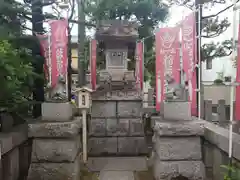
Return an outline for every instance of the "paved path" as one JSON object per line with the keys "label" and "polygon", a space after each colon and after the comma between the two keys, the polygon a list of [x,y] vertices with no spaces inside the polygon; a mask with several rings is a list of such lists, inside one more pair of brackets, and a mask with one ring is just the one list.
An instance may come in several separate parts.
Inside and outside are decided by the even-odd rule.
{"label": "paved path", "polygon": [[100,180],[141,180],[140,176],[147,180],[151,180],[151,178],[146,178],[146,174],[149,174],[148,169],[147,163],[147,159],[144,157],[100,157],[96,158],[89,158],[87,166],[89,171],[97,173],[99,177],[97,178]]}

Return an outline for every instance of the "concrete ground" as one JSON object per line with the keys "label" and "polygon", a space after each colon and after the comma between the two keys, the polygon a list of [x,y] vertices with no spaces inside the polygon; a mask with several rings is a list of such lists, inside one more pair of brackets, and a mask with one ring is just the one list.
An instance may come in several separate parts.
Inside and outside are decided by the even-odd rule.
{"label": "concrete ground", "polygon": [[147,158],[145,157],[97,157],[95,158],[89,158],[87,165],[84,166],[84,169],[82,166],[82,175],[81,180],[153,180],[152,172],[151,171],[148,167],[147,162]]}

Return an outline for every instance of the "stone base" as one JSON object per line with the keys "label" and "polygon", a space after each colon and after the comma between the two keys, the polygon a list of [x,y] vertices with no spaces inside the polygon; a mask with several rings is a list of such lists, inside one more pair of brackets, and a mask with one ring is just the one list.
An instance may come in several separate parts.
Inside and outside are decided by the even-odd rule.
{"label": "stone base", "polygon": [[79,180],[80,174],[80,160],[81,159],[77,158],[74,163],[32,163],[29,170],[28,180]]}
{"label": "stone base", "polygon": [[163,105],[163,115],[164,119],[173,120],[192,120],[191,114],[190,103],[190,102],[164,102]]}
{"label": "stone base", "polygon": [[159,159],[155,159],[153,169],[154,176],[155,180],[170,180],[177,177],[182,176],[189,179],[190,180],[205,180],[205,170],[203,162],[199,161],[160,161]]}
{"label": "stone base", "polygon": [[106,156],[111,155],[126,156],[131,156],[144,155],[148,154],[148,149],[146,141],[144,137],[99,137],[89,138],[88,149],[90,157],[91,156]]}
{"label": "stone base", "polygon": [[201,137],[204,133],[204,126],[203,122],[197,120],[187,121],[166,121],[160,120],[155,122],[153,143],[154,143],[153,167],[154,171],[154,176],[156,180],[172,180],[172,178],[176,178],[177,180],[179,176],[187,178],[190,180],[205,180],[205,168],[202,159]]}
{"label": "stone base", "polygon": [[42,104],[42,120],[47,121],[68,121],[72,119],[73,115],[73,107],[71,103],[59,103],[49,102],[45,102],[43,103]]}
{"label": "stone base", "polygon": [[188,161],[195,160],[201,160],[202,158],[201,145],[200,137],[180,137],[176,138],[166,137],[162,137],[160,138],[156,138],[155,145],[155,150],[160,160],[190,160]]}

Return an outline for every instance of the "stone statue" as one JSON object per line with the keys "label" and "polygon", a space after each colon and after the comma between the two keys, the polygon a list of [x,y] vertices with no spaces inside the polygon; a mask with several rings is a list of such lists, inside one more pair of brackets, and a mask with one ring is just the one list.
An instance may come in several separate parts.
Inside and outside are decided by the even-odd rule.
{"label": "stone statue", "polygon": [[50,87],[50,85],[48,85],[46,92],[47,92],[49,96],[48,95],[47,101],[54,102],[63,102],[68,101],[66,85],[66,80],[63,76],[59,76],[58,81],[58,82],[55,87]]}
{"label": "stone statue", "polygon": [[185,86],[182,85],[177,83],[171,76],[167,75],[165,76],[167,83],[167,88],[166,88],[167,90],[165,94],[166,100],[167,101],[186,101],[186,91]]}

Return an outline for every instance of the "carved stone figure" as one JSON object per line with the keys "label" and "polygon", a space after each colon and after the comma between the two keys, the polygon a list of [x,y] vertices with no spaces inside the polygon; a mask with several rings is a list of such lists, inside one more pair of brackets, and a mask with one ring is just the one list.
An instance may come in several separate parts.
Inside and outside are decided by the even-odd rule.
{"label": "carved stone figure", "polygon": [[165,93],[166,101],[186,101],[186,91],[185,86],[182,85],[177,83],[176,82],[171,76],[167,75],[165,76],[167,83],[167,89],[166,87],[167,92]]}
{"label": "carved stone figure", "polygon": [[63,76],[59,76],[58,82],[55,87],[50,87],[48,86],[47,92],[49,95],[46,101],[51,102],[63,102],[68,101],[66,86],[66,81],[64,77]]}

